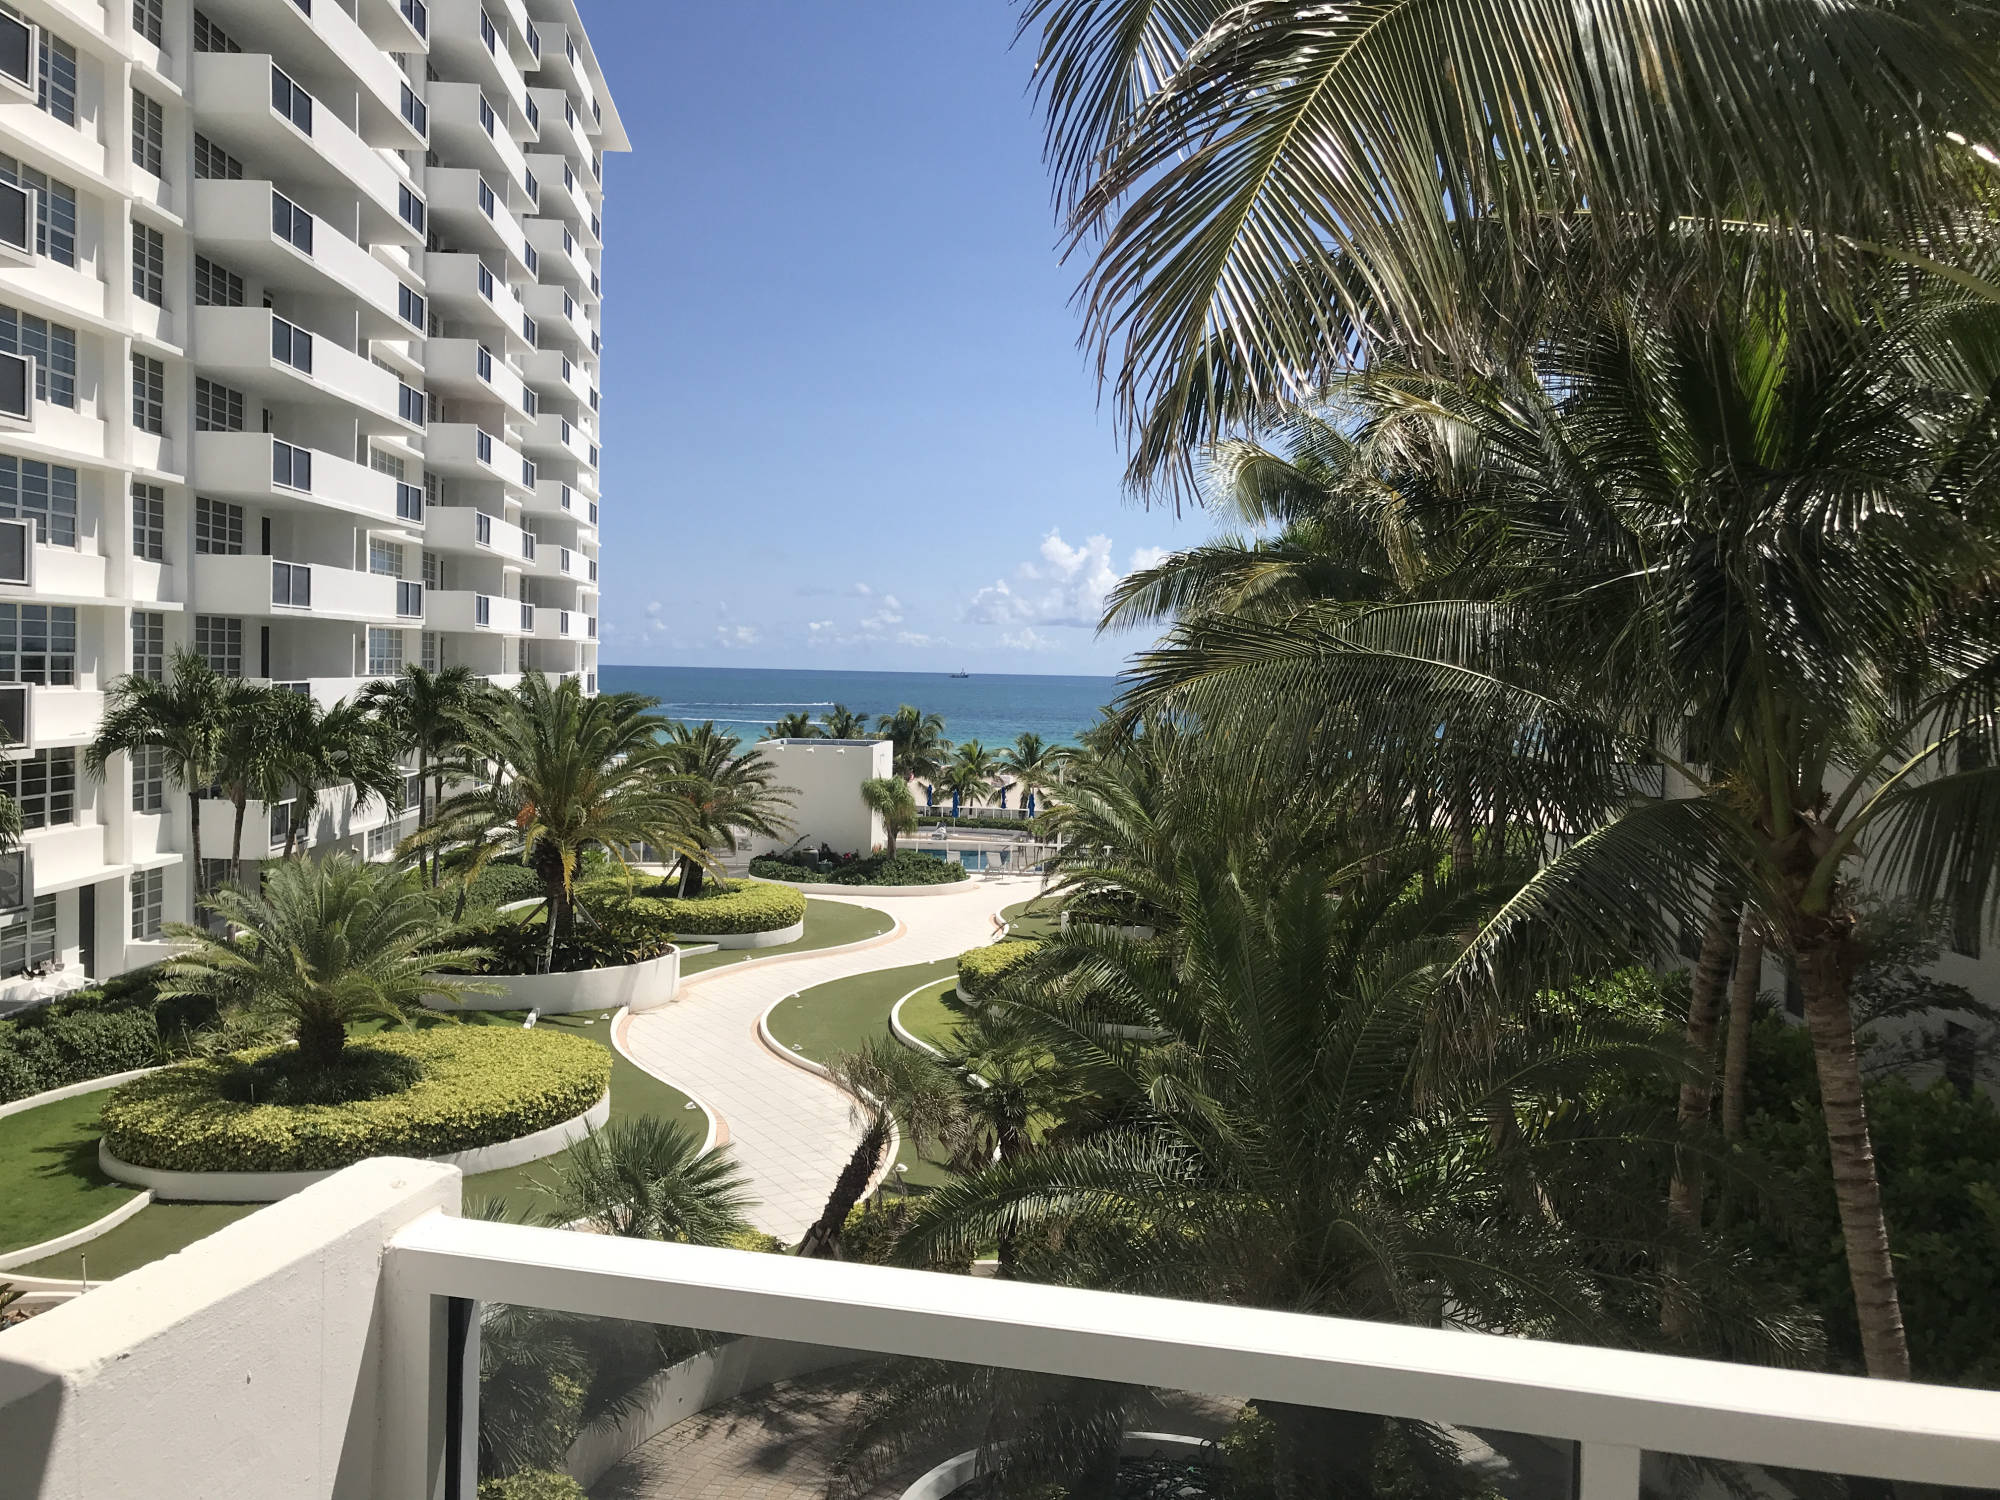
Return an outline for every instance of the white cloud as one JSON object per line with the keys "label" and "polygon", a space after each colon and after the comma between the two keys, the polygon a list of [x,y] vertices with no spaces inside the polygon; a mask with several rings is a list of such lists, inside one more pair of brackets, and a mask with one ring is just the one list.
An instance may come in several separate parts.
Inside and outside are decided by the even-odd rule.
{"label": "white cloud", "polygon": [[[966,618],[974,623],[1005,626],[1033,626],[1095,629],[1101,617],[1104,599],[1123,575],[1112,563],[1112,538],[1095,533],[1076,547],[1065,542],[1056,528],[1041,540],[1035,559],[1021,563],[1012,574],[976,591],[966,608]],[[1164,549],[1149,547],[1132,552],[1124,572],[1152,565],[1165,555]]]}
{"label": "white cloud", "polygon": [[1000,644],[1007,649],[1023,651],[1044,651],[1058,649],[1060,643],[1028,626],[1022,629],[1003,633],[1000,638]]}
{"label": "white cloud", "polygon": [[663,611],[663,606],[660,601],[654,600],[647,604],[645,612],[648,616],[656,617],[661,615]]}
{"label": "white cloud", "polygon": [[835,622],[831,620],[808,621],[808,632],[815,635],[833,629]]}
{"label": "white cloud", "polygon": [[735,649],[756,645],[761,639],[761,629],[752,625],[717,625],[716,630],[717,645],[724,649]]}
{"label": "white cloud", "polygon": [[870,585],[864,582],[857,582],[852,585],[852,593],[860,597],[869,597],[874,593]]}
{"label": "white cloud", "polygon": [[921,647],[937,644],[941,645],[950,644],[948,639],[927,634],[907,631],[897,633],[895,639],[898,644],[914,647]]}

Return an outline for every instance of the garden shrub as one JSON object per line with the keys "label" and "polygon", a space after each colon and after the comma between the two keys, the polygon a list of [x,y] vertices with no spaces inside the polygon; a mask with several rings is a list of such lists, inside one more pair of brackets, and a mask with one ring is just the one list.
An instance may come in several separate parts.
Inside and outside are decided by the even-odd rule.
{"label": "garden shrub", "polygon": [[952,828],[990,829],[1025,833],[1036,829],[1041,815],[1048,810],[1044,806],[1033,819],[967,815],[955,816],[920,811],[918,818],[919,825]]}
{"label": "garden shrub", "polygon": [[534,872],[519,863],[497,862],[486,865],[473,880],[467,893],[466,904],[468,911],[489,910],[515,902],[541,898],[543,894],[541,882]]}
{"label": "garden shrub", "polygon": [[481,1479],[477,1491],[477,1500],[587,1500],[587,1494],[583,1487],[569,1475],[555,1470],[521,1470],[505,1477]]}
{"label": "garden shrub", "polygon": [[[671,932],[627,897],[601,897],[588,903],[587,914],[578,917],[568,938],[557,943],[552,971],[567,972],[626,966],[662,956],[672,945]],[[540,973],[548,932],[543,912],[525,909],[513,912],[490,912],[469,917],[439,939],[439,947],[484,949],[487,956],[466,968],[447,971],[492,976],[516,976]]]}
{"label": "garden shrub", "polygon": [[592,1107],[609,1087],[611,1054],[594,1042],[558,1031],[440,1024],[421,1031],[390,1033],[349,1045],[349,1051],[385,1051],[413,1058],[423,1070],[418,1082],[401,1091],[341,1104],[284,1105],[228,1098],[230,1080],[271,1050],[179,1064],[111,1091],[102,1110],[104,1141],[114,1155],[137,1166],[186,1171],[294,1171],[334,1169],[382,1154],[427,1157],[513,1139],[572,1119]]}
{"label": "garden shrub", "polygon": [[707,888],[702,896],[687,899],[649,894],[626,895],[622,884],[607,883],[586,894],[593,911],[600,902],[614,905],[652,922],[664,932],[724,936],[781,930],[805,919],[806,899],[802,893],[766,883],[740,881]]}
{"label": "garden shrub", "polygon": [[906,850],[898,852],[893,859],[886,855],[841,859],[829,865],[805,864],[769,857],[752,859],[749,869],[751,875],[770,880],[864,886],[927,885],[955,883],[969,878],[961,862]]}
{"label": "garden shrub", "polygon": [[50,1009],[0,1023],[0,1102],[8,1102],[41,1092],[150,1065],[159,1060],[160,1031],[150,1009],[57,1011]]}
{"label": "garden shrub", "polygon": [[958,962],[958,989],[961,995],[971,999],[983,999],[1005,975],[1016,968],[1039,949],[1041,941],[1033,939],[1006,939],[999,942],[970,950],[960,955]]}

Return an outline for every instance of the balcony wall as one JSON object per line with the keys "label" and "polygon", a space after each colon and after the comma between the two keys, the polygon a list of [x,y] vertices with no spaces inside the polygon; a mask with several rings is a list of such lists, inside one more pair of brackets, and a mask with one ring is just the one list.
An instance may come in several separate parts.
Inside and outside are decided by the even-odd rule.
{"label": "balcony wall", "polygon": [[311,453],[311,490],[304,490],[274,482],[274,438],[271,434],[205,432],[194,435],[194,483],[208,496],[271,506],[323,506],[350,513],[372,525],[414,527],[417,522],[398,519],[396,480],[362,465],[315,449]]}
{"label": "balcony wall", "polygon": [[284,560],[264,555],[196,555],[193,568],[195,594],[204,612],[228,615],[362,621],[386,625],[398,623],[396,578],[314,563],[303,565],[310,568],[310,606],[300,607],[273,603],[273,569]]}
{"label": "balcony wall", "polygon": [[364,414],[373,430],[408,428],[398,414],[399,377],[324,337],[314,336],[310,374],[278,360],[272,352],[274,312],[260,307],[227,308],[210,306],[197,308],[195,321],[202,372],[278,403],[305,403],[332,396]]}
{"label": "balcony wall", "polygon": [[45,894],[89,883],[100,877],[106,864],[106,828],[95,824],[73,824],[30,831],[21,837],[27,851],[30,889],[34,894]]}
{"label": "balcony wall", "polygon": [[270,181],[200,179],[194,193],[200,242],[207,252],[237,271],[253,271],[277,286],[320,296],[359,301],[368,314],[363,331],[367,336],[410,338],[416,333],[399,315],[399,279],[389,268],[323,218],[315,217],[310,255],[272,231],[272,193],[283,189]]}

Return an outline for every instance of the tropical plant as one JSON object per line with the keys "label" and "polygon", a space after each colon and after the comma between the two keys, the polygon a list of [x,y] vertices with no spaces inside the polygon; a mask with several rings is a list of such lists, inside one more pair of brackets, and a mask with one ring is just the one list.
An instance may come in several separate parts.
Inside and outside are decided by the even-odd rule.
{"label": "tropical plant", "polygon": [[782,716],[765,728],[765,739],[805,739],[825,737],[822,728],[813,721],[810,714],[800,709]]}
{"label": "tropical plant", "polygon": [[339,854],[319,861],[281,861],[264,870],[261,894],[225,884],[205,903],[236,932],[227,939],[195,926],[175,925],[169,932],[180,948],[161,969],[158,993],[164,999],[199,997],[241,1014],[282,1024],[296,1040],[298,1061],[309,1072],[328,1073],[340,1067],[349,1025],[364,1020],[402,1021],[421,1012],[424,995],[480,991],[481,985],[431,974],[432,965],[474,962],[475,950],[436,951],[436,910],[398,869]]}
{"label": "tropical plant", "polygon": [[197,894],[202,890],[206,872],[201,845],[200,800],[218,776],[220,736],[236,689],[201,657],[188,649],[176,650],[164,680],[131,674],[115,679],[108,689],[98,731],[84,753],[84,767],[91,776],[102,779],[112,754],[156,749],[165,758],[167,774],[188,795],[192,868]]}
{"label": "tropical plant", "polygon": [[683,897],[699,896],[710,852],[720,849],[735,853],[744,834],[781,838],[788,831],[793,789],[776,785],[776,766],[755,748],[743,752],[739,739],[716,729],[711,720],[693,728],[678,722],[670,723],[663,762],[676,778],[676,789],[689,800],[694,811],[699,852],[680,857],[677,893]]}
{"label": "tropical plant", "polygon": [[252,797],[273,802],[282,799],[285,784],[281,764],[290,747],[284,732],[283,717],[286,705],[279,703],[280,689],[225,678],[216,741],[216,771],[221,793],[233,808],[230,863],[235,880],[246,883],[252,875],[243,862],[242,848],[248,804]]}
{"label": "tropical plant", "polygon": [[867,715],[856,713],[843,704],[836,702],[821,718],[822,729],[827,738],[841,740],[849,740],[867,738]]}
{"label": "tropical plant", "polygon": [[993,755],[976,738],[959,744],[943,772],[943,784],[952,792],[959,806],[972,806],[993,790],[998,765]]}
{"label": "tropical plant", "polygon": [[907,782],[898,776],[865,779],[860,786],[860,797],[868,808],[882,817],[886,836],[886,855],[892,859],[896,856],[899,836],[917,830],[918,818],[914,796]]}
{"label": "tropical plant", "polygon": [[903,704],[893,713],[878,717],[876,727],[880,734],[893,742],[893,774],[904,779],[933,781],[941,777],[952,743],[944,737],[945,723],[941,715],[923,712],[910,704]]}
{"label": "tropical plant", "polygon": [[[433,670],[408,664],[395,679],[373,682],[363,691],[362,701],[392,732],[401,751],[414,754],[419,787],[418,828],[426,827],[443,798],[446,767],[481,737],[493,710],[495,694],[489,683],[460,663]],[[442,849],[432,849],[425,865],[428,884],[436,886],[441,878]]]}
{"label": "tropical plant", "polygon": [[894,1141],[899,1138],[919,1152],[948,1139],[959,1117],[960,1092],[950,1072],[931,1058],[885,1036],[834,1059],[827,1069],[832,1080],[850,1095],[853,1113],[863,1130],[836,1181],[820,1218],[808,1229],[798,1250],[801,1256],[827,1258],[837,1255],[841,1234],[854,1207],[862,1201]]}
{"label": "tropical plant", "polygon": [[645,846],[665,856],[701,856],[701,816],[680,786],[657,735],[659,721],[647,713],[654,700],[626,694],[587,696],[574,676],[552,684],[539,672],[526,674],[515,692],[501,699],[477,749],[502,768],[486,786],[473,785],[444,799],[432,826],[411,836],[404,847],[468,846],[518,859],[535,873],[543,890],[546,933],[542,969],[552,968],[557,944],[567,939],[576,921],[575,885],[586,856],[601,855],[627,873]]}
{"label": "tropical plant", "polygon": [[361,700],[341,701],[323,712],[309,695],[281,693],[271,712],[278,746],[266,769],[264,799],[274,802],[289,792],[294,796],[283,851],[288,859],[298,853],[316,818],[322,794],[333,787],[351,786],[356,813],[378,803],[393,812],[401,810],[407,787],[392,731]]}
{"label": "tropical plant", "polygon": [[[960,1116],[952,1131],[953,1166],[970,1175],[993,1163],[1012,1164],[1035,1145],[1077,1098],[1076,1082],[1034,1025],[998,1006],[981,1006],[960,1023],[943,1056],[962,1084]],[[997,1234],[999,1276],[1010,1279],[1015,1273],[1015,1233],[1005,1226]]]}
{"label": "tropical plant", "polygon": [[704,1154],[700,1137],[666,1117],[643,1115],[613,1121],[572,1146],[558,1162],[553,1183],[547,1189],[549,1222],[558,1225],[586,1224],[594,1233],[710,1246],[727,1244],[750,1228],[746,1213],[752,1201],[748,1180],[725,1144]]}
{"label": "tropical plant", "polygon": [[1002,752],[997,763],[999,771],[1012,778],[1012,786],[1019,797],[1021,808],[1032,816],[1036,809],[1036,797],[1058,785],[1067,754],[1063,747],[1045,744],[1040,735],[1032,731],[1023,731],[1013,745]]}

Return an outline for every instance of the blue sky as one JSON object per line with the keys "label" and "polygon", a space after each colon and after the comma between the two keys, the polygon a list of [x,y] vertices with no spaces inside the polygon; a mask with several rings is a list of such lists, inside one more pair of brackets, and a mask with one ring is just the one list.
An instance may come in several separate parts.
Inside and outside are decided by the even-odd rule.
{"label": "blue sky", "polygon": [[635,150],[607,161],[602,659],[617,663],[1109,673],[1136,642],[1089,629],[1102,588],[1152,550],[1193,540],[1197,527],[1125,501],[1117,436],[1076,339],[1075,270],[1060,263],[1025,47],[1011,48],[1013,12],[1004,0],[668,0],[582,0],[583,12]]}

